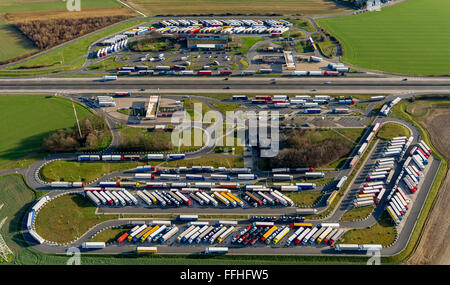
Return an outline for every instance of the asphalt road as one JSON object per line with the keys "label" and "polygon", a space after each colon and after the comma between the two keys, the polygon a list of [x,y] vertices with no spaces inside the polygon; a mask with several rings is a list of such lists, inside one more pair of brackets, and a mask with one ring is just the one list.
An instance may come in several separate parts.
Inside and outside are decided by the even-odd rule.
{"label": "asphalt road", "polygon": [[82,93],[95,93],[122,91],[141,92],[142,88],[146,92],[154,93],[158,92],[163,93],[224,93],[235,94],[239,92],[254,93],[272,93],[276,92],[285,93],[310,92],[316,90],[321,93],[376,93],[389,94],[426,92],[439,94],[450,93],[450,78],[413,78],[403,81],[399,78],[349,78],[345,77],[335,78],[278,78],[266,77],[250,78],[234,77],[227,79],[213,77],[209,78],[199,77],[182,78],[176,77],[148,77],[146,78],[120,78],[116,81],[101,82],[98,78],[82,78],[56,79],[52,78],[30,79],[0,79],[0,93],[61,92],[77,94]]}

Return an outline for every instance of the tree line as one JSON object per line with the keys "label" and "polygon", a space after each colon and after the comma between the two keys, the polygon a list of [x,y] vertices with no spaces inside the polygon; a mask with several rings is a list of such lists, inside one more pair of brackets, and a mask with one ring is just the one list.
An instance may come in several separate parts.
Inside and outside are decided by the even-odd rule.
{"label": "tree line", "polygon": [[296,130],[288,135],[285,141],[285,148],[279,152],[279,154],[271,160],[272,168],[279,168],[317,167],[326,165],[350,153],[353,146],[351,142],[341,139],[337,136],[331,136],[323,140],[318,143],[313,141],[311,138],[316,131],[302,130]]}
{"label": "tree line", "polygon": [[53,133],[43,140],[43,149],[48,152],[69,152],[81,150],[88,151],[96,151],[101,148],[105,148],[111,139],[111,133],[104,117],[96,114],[91,114],[82,119],[80,122],[81,138],[79,133],[78,126],[75,124],[72,128],[61,129]]}
{"label": "tree line", "polygon": [[116,16],[94,17],[67,19],[34,20],[15,23],[16,27],[40,49],[47,49],[65,42],[92,32],[99,29],[124,20],[130,17],[126,15],[114,15]]}

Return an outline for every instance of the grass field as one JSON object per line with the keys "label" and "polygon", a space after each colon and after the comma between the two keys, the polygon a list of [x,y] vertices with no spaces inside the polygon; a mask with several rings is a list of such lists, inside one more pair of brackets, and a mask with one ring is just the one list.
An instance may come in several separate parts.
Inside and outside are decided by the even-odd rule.
{"label": "grass field", "polygon": [[[31,41],[30,41],[9,24],[13,21],[20,20],[27,20],[41,16],[47,18],[56,12],[54,11],[67,11],[66,2],[59,0],[22,0],[18,1],[10,0],[2,0],[0,3],[0,37],[2,40],[0,43],[0,61],[2,61],[17,57],[30,53],[38,51]],[[121,4],[114,0],[90,0],[88,1],[81,1],[81,10],[104,8],[120,7]]]}
{"label": "grass field", "polygon": [[121,67],[125,65],[124,64],[120,62],[116,62],[115,57],[112,57],[101,60],[94,64],[90,65],[86,68],[86,70],[93,71],[101,71],[116,70],[117,67]]}
{"label": "grass field", "polygon": [[378,222],[372,226],[364,229],[353,229],[346,232],[343,237],[345,243],[358,244],[382,244],[383,246],[387,246],[395,241],[396,233],[396,229],[388,219],[388,215],[386,211],[385,211]]}
{"label": "grass field", "polygon": [[[27,187],[24,182],[22,176],[18,175],[9,175],[5,176],[0,176],[0,204],[4,204],[0,212],[0,221],[7,217],[6,222],[0,230],[0,233],[15,256],[17,256],[23,249],[24,243],[20,232],[21,228],[20,227],[23,215],[24,215],[28,207],[35,198],[34,192]],[[0,262],[1,264],[1,257]]]}
{"label": "grass field", "polygon": [[450,10],[450,1],[444,0],[410,0],[385,8],[378,12],[370,12],[344,17],[318,19],[318,24],[340,40],[343,45],[344,53],[342,60],[346,63],[365,68],[392,73],[419,75],[448,75],[450,62],[450,36],[450,21],[448,21],[448,14]]}
{"label": "grass field", "polygon": [[373,212],[374,208],[373,206],[364,206],[366,207],[354,208],[345,212],[343,216],[341,217],[341,221],[353,221],[363,219],[370,215]]}
{"label": "grass field", "polygon": [[378,138],[385,140],[389,140],[395,137],[403,136],[407,136],[407,137],[411,135],[410,132],[407,128],[402,125],[394,123],[387,123],[382,126],[377,135]]}
{"label": "grass field", "polygon": [[94,237],[90,239],[89,240],[89,241],[94,242],[103,242],[107,243],[115,241],[124,233],[128,230],[130,229],[128,228],[111,228],[102,231]]}
{"label": "grass field", "polygon": [[290,193],[284,193],[287,197],[291,198],[296,205],[304,207],[312,206],[319,201],[323,194],[319,192],[294,192]]}
{"label": "grass field", "polygon": [[37,52],[38,50],[31,41],[17,31],[13,26],[9,24],[4,20],[0,18],[0,37],[2,40],[0,44],[0,61],[4,61],[13,58],[29,53]]}
{"label": "grass field", "polygon": [[[87,51],[90,44],[99,39],[145,22],[148,20],[134,20],[116,25],[100,32],[95,33],[84,38],[73,42],[63,47],[48,52],[21,64],[14,65],[5,70],[0,71],[0,76],[29,76],[73,70],[82,66],[87,55]],[[33,66],[46,66],[52,68],[46,69],[38,69],[32,70]]]}
{"label": "grass field", "polygon": [[190,167],[197,165],[206,165],[216,167],[221,167],[221,166],[229,168],[237,168],[244,167],[244,162],[242,157],[228,157],[224,156],[204,157],[193,159],[176,160],[163,163],[162,166],[173,167],[177,167],[181,166]]}
{"label": "grass field", "polygon": [[59,160],[47,164],[41,168],[40,175],[43,180],[48,181],[84,181],[89,182],[95,179],[112,172],[121,171],[134,168],[139,165],[143,165],[144,163],[137,162],[109,163],[99,162],[81,163],[74,161],[69,161]]}
{"label": "grass field", "polygon": [[46,240],[63,243],[71,241],[82,235],[95,225],[104,221],[113,219],[117,217],[112,215],[95,215],[95,208],[89,200],[79,195],[74,194],[72,195],[66,195],[53,200],[39,211],[36,220],[36,232]]}
{"label": "grass field", "polygon": [[[75,120],[71,103],[69,100],[59,97],[39,95],[1,95],[0,100],[0,166],[22,157],[26,156],[33,152],[40,150],[43,138],[53,131],[63,128],[71,127],[75,124]],[[88,109],[80,104],[76,104],[77,114],[80,120],[91,112]]]}
{"label": "grass field", "polygon": [[266,14],[293,15],[297,14],[308,15],[324,15],[341,13],[349,11],[339,6],[334,2],[326,0],[251,0],[246,1],[232,0],[224,0],[220,1],[214,0],[193,0],[188,2],[180,0],[127,0],[126,2],[143,12],[149,15],[182,15],[205,14],[248,14],[252,15],[259,14]]}

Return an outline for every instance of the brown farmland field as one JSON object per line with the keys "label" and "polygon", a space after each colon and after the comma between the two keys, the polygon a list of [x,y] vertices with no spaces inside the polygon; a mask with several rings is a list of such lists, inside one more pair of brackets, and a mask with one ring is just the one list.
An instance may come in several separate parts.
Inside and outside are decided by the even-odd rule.
{"label": "brown farmland field", "polygon": [[240,15],[244,14],[249,15],[270,15],[274,14],[281,15],[327,15],[344,13],[350,11],[331,0],[249,0],[245,1],[233,0],[193,0],[189,1],[175,0],[126,0],[125,2],[140,11],[150,15],[207,15],[211,14],[222,15],[229,14]]}

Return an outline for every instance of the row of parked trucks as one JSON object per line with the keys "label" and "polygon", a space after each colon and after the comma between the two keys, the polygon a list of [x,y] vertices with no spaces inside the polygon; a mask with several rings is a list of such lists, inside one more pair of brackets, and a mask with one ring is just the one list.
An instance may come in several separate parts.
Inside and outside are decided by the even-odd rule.
{"label": "row of parked trucks", "polygon": [[280,36],[285,32],[287,32],[292,24],[284,20],[219,20],[215,19],[205,20],[196,20],[181,19],[177,20],[164,20],[159,22],[163,27],[156,30],[157,32],[164,33],[195,34],[206,34],[210,33],[223,34],[269,34],[272,36]]}
{"label": "row of parked trucks", "polygon": [[391,218],[392,222],[396,225],[400,224],[408,209],[408,205],[410,201],[402,187],[400,185],[401,180],[412,195],[414,193],[418,190],[419,182],[424,176],[423,172],[428,163],[428,159],[432,154],[431,150],[425,142],[421,140],[418,145],[414,146],[410,152],[404,163],[401,171],[392,189],[387,198],[386,210]]}
{"label": "row of parked trucks", "polygon": [[211,27],[234,26],[245,26],[249,27],[256,26],[260,26],[264,25],[269,27],[276,26],[284,26],[289,27],[293,24],[283,19],[246,19],[172,19],[168,20],[163,20],[158,23],[165,27],[175,26],[184,27],[194,26],[205,27]]}
{"label": "row of parked trucks", "polygon": [[185,154],[181,153],[175,154],[165,154],[159,153],[161,154],[147,154],[143,155],[131,154],[111,154],[105,155],[89,154],[79,155],[77,158],[79,162],[100,161],[127,161],[150,160],[176,160],[185,158]]}
{"label": "row of parked trucks", "polygon": [[401,158],[406,151],[409,147],[413,140],[413,136],[407,137],[404,136],[400,137],[395,137],[391,140],[388,142],[388,146],[385,147],[382,154],[383,157],[396,157],[401,159]]}
{"label": "row of parked trucks", "polygon": [[26,225],[28,232],[33,239],[33,240],[39,244],[42,244],[46,241],[35,231],[34,227],[34,225],[36,218],[36,217],[40,210],[45,205],[51,200],[49,196],[46,195],[41,198],[32,206],[27,215]]}
{"label": "row of parked trucks", "polygon": [[157,66],[150,70],[148,66],[121,67],[117,67],[116,75],[137,75],[141,76],[150,75],[178,75],[182,76],[197,75],[216,75],[220,76],[225,75],[232,75],[233,71],[229,69],[222,69],[215,71],[208,69],[203,69],[195,71],[193,70],[187,70],[187,67],[183,65],[172,65],[174,66],[160,65],[162,66]]}
{"label": "row of parked trucks", "polygon": [[102,46],[106,46],[108,47],[101,48],[94,52],[94,57],[99,58],[104,57],[108,55],[113,53],[118,52],[126,48],[128,44],[128,39],[125,38],[113,44],[109,45],[105,44],[101,44]]}
{"label": "row of parked trucks", "polygon": [[[321,244],[333,246],[338,241],[340,240],[345,231],[339,228],[339,223],[325,223],[319,224],[315,227],[310,223],[297,222],[286,225],[277,225],[273,222],[254,222],[238,231],[238,225],[237,221],[228,221],[222,220],[212,224],[208,221],[203,221],[193,220],[186,223],[186,226],[182,232],[177,225],[172,225],[170,221],[152,221],[147,224],[136,225],[131,229],[122,234],[117,240],[118,245],[126,241],[130,243],[166,243],[170,239],[174,237],[173,244],[197,244],[206,243],[213,244],[215,243],[222,244],[227,238],[232,237],[230,241],[231,245],[241,245],[239,246],[253,245],[258,241],[267,245],[273,244],[274,245],[278,244],[283,238],[288,237],[286,240],[286,246],[297,245],[304,245]],[[184,219],[176,219],[182,222],[186,222]],[[293,232],[289,237],[287,233]],[[238,233],[233,236],[234,231]]]}
{"label": "row of parked trucks", "polygon": [[383,116],[387,116],[391,114],[391,111],[394,106],[402,100],[400,99],[402,98],[398,97],[393,100],[383,105],[381,109],[379,114]]}
{"label": "row of parked trucks", "polygon": [[354,168],[367,149],[370,143],[373,139],[380,128],[381,127],[381,123],[380,122],[376,122],[371,129],[369,133],[362,142],[362,143],[359,148],[358,147],[357,153],[352,159],[349,164],[349,168]]}
{"label": "row of parked trucks", "polygon": [[192,26],[182,27],[172,26],[159,28],[154,31],[164,34],[166,33],[173,34],[180,34],[178,35],[187,34],[191,35],[194,34],[267,34],[273,36],[280,36],[285,32],[289,31],[289,27],[278,25],[280,26],[271,26],[257,25],[259,26],[246,27],[238,26],[240,27],[230,26],[218,26],[210,27]]}
{"label": "row of parked trucks", "polygon": [[[138,190],[134,192],[145,205],[150,206],[157,205],[163,207],[173,206],[177,207],[184,206],[192,206],[194,201],[201,206],[210,206],[217,207],[220,205],[226,207],[245,207],[244,200],[254,207],[263,206],[293,206],[294,204],[290,198],[275,189],[263,188],[248,189],[244,192],[233,192],[229,189],[223,188],[211,188],[207,190],[199,188],[173,188],[167,191],[159,190]],[[121,207],[128,206],[135,206],[139,203],[135,196],[124,188],[96,187],[84,187],[85,196],[96,206],[104,205]]]}

